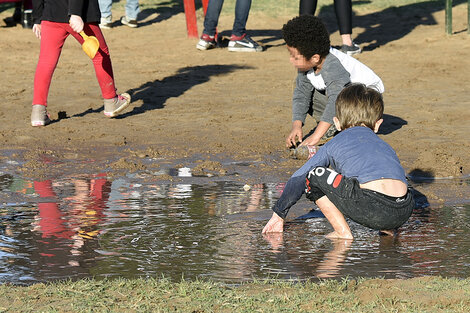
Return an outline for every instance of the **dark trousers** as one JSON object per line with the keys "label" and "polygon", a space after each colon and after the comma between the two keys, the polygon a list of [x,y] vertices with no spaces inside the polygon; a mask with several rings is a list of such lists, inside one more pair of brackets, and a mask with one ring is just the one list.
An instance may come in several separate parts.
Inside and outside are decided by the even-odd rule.
{"label": "dark trousers", "polygon": [[325,195],[335,205],[344,216],[364,226],[378,230],[389,230],[397,228],[406,222],[411,215],[414,207],[414,200],[409,190],[405,196],[398,198],[392,197],[367,189],[361,189],[357,179],[345,177],[331,169],[323,167],[316,167],[307,174],[306,183],[306,197],[312,201],[316,201]]}
{"label": "dark trousers", "polygon": [[[232,35],[239,36],[243,36],[246,32],[246,25],[251,5],[252,0],[236,0],[235,11],[235,17],[233,26],[232,31]],[[207,9],[204,21],[204,29],[203,33],[211,36],[215,35],[219,17],[223,6],[224,0],[210,0]]]}
{"label": "dark trousers", "polygon": [[[352,0],[335,0],[334,3],[335,12],[339,28],[340,34],[352,34]],[[299,15],[305,15],[307,14],[314,15],[316,10],[317,4],[317,0],[300,0],[299,9]]]}

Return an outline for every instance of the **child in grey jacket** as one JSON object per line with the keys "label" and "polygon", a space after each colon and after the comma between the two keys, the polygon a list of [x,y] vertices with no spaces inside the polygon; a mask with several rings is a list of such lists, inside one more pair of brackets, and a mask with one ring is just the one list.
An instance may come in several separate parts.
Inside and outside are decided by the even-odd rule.
{"label": "child in grey jacket", "polygon": [[[384,86],[381,79],[366,65],[330,46],[329,34],[323,22],[317,17],[309,15],[302,15],[287,22],[283,27],[282,31],[290,56],[290,61],[298,71],[292,105],[293,117],[292,129],[286,140],[286,147],[296,146],[299,141],[303,145],[317,145],[322,138],[326,139],[333,136],[336,131],[333,121],[336,99],[340,91],[347,85],[351,83],[361,83],[373,87],[381,93],[384,93]],[[302,130],[307,114],[311,115],[316,119],[317,125],[312,135],[304,139]]]}

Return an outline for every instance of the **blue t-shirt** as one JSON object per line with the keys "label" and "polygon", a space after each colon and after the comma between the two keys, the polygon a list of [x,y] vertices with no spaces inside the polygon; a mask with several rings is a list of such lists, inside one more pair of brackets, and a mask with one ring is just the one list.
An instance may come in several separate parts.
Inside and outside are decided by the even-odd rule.
{"label": "blue t-shirt", "polygon": [[377,136],[369,127],[357,126],[342,131],[318,150],[316,154],[311,158],[298,170],[294,173],[287,183],[281,196],[273,207],[273,211],[284,219],[290,207],[296,203],[305,191],[305,179],[308,172],[317,166],[330,167],[345,177],[356,178],[361,184],[380,179],[393,179],[400,180],[407,184],[405,173],[393,148]]}

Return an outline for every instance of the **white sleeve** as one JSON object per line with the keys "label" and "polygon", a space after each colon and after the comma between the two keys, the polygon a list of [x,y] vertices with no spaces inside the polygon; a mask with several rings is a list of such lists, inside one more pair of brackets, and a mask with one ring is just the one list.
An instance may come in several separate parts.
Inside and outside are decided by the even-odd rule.
{"label": "white sleeve", "polygon": [[338,58],[344,67],[350,74],[350,78],[352,83],[362,83],[369,87],[371,87],[382,93],[386,90],[381,79],[377,74],[364,64],[359,61],[353,57],[346,54],[336,49],[332,48],[331,47],[330,52]]}

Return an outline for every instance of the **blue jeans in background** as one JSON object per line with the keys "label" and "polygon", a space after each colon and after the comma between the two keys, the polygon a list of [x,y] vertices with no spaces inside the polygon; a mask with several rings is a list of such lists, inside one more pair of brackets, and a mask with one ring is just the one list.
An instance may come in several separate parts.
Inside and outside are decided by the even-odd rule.
{"label": "blue jeans in background", "polygon": [[[127,18],[133,20],[137,19],[137,16],[139,12],[139,1],[137,0],[126,0],[126,2],[125,9]],[[98,0],[101,13],[101,17],[105,18],[108,17],[112,15],[111,10],[112,4],[112,0]]]}
{"label": "blue jeans in background", "polygon": [[[246,32],[246,25],[251,5],[252,0],[236,0],[235,11],[235,17],[233,26],[232,31],[232,35],[239,36],[243,36]],[[209,0],[209,1],[204,21],[204,29],[203,33],[211,36],[215,35],[219,17],[220,15],[224,0]]]}

